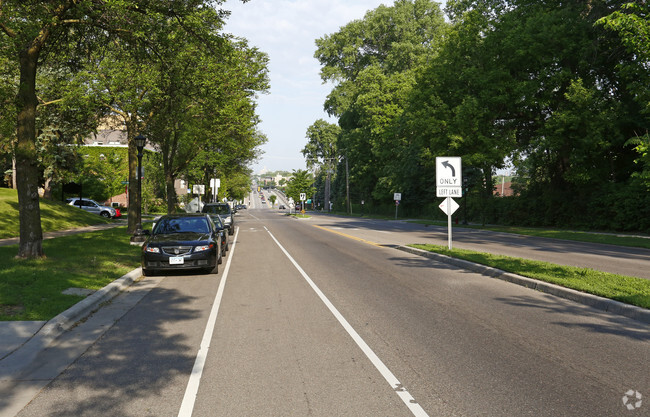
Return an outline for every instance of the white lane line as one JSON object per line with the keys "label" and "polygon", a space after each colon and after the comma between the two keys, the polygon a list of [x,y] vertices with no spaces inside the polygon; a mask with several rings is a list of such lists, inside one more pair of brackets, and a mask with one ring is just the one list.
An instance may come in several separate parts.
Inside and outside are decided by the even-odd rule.
{"label": "white lane line", "polygon": [[428,415],[414,399],[408,391],[367,344],[323,293],[316,285],[300,266],[269,230],[265,227],[271,237],[296,268],[343,327],[355,342],[402,400],[414,416],[419,417],[428,417]]}
{"label": "white lane line", "polygon": [[226,282],[236,244],[239,228],[237,226],[227,262],[223,272],[219,286],[211,312],[208,320],[197,356],[193,367],[179,412],[177,417],[191,417],[195,403],[200,381],[210,346],[211,341]]}

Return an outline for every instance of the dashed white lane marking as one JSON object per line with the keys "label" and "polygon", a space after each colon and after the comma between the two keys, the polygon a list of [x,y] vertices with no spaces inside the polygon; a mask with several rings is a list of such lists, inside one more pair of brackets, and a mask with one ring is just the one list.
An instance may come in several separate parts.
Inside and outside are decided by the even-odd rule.
{"label": "dashed white lane marking", "polygon": [[415,417],[428,417],[428,415],[414,399],[408,391],[374,352],[348,322],[317,286],[300,266],[269,230],[265,227],[271,237],[296,268],[310,286],[351,337],[389,384]]}

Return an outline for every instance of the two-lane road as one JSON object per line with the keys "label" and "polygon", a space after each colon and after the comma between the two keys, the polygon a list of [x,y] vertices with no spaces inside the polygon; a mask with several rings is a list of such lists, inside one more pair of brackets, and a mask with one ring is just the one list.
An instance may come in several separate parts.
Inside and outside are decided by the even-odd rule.
{"label": "two-lane road", "polygon": [[[430,233],[396,222],[379,227],[380,223],[323,217],[297,221],[273,210],[240,210],[237,235],[226,268],[223,264],[218,275],[170,275],[152,278],[154,287],[94,344],[25,407],[19,416],[113,415],[118,416],[182,416],[189,409],[194,416],[558,416],[611,416],[647,414],[650,406],[650,332],[647,325],[392,249],[384,245],[410,243],[419,235],[430,240]],[[639,408],[629,412],[622,400],[629,389],[644,396]],[[205,354],[204,361],[197,371],[197,352]],[[635,393],[626,403],[636,405]],[[211,337],[205,344],[200,341],[207,333]]]}

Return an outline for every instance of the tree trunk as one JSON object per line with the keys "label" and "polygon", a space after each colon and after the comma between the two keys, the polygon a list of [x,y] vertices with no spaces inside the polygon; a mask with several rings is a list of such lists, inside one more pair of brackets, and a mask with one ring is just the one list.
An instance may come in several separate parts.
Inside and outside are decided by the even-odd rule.
{"label": "tree trunk", "polygon": [[137,148],[134,141],[136,133],[131,123],[127,123],[128,157],[129,174],[128,195],[128,207],[127,211],[128,215],[127,233],[133,234],[141,220],[140,218],[141,214],[140,209],[141,205],[140,198],[138,194],[138,182],[137,168],[138,164],[137,157]]}
{"label": "tree trunk", "polygon": [[20,73],[20,83],[17,96],[18,115],[17,124],[17,144],[15,149],[16,169],[16,177],[19,211],[20,237],[19,249],[17,257],[24,258],[36,258],[44,256],[42,248],[42,234],[38,188],[40,175],[39,174],[36,144],[36,116],[37,100],[35,89],[36,72],[40,48],[32,45],[19,53]]}
{"label": "tree trunk", "polygon": [[176,208],[176,204],[177,198],[174,186],[174,179],[171,174],[165,173],[166,190],[167,198],[167,213],[170,214],[175,212]]}

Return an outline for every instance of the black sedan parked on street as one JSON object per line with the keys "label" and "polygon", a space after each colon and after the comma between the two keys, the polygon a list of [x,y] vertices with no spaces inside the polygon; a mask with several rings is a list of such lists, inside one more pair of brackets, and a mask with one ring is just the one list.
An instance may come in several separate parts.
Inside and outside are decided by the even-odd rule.
{"label": "black sedan parked on street", "polygon": [[222,263],[222,240],[224,231],[217,227],[208,214],[191,213],[166,215],[157,220],[142,247],[142,270],[144,275],[151,275],[158,271],[196,269],[201,270],[205,273],[218,272],[218,264]]}

